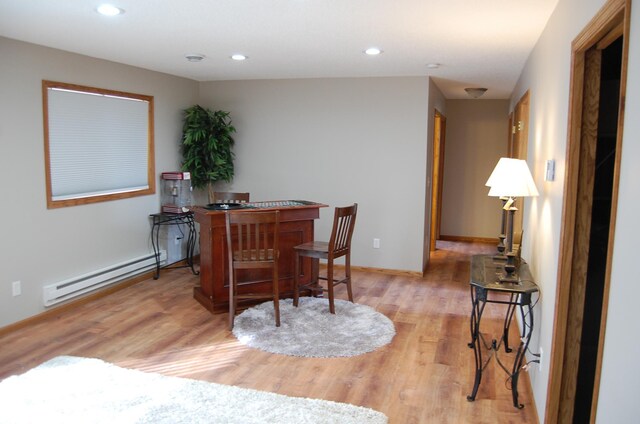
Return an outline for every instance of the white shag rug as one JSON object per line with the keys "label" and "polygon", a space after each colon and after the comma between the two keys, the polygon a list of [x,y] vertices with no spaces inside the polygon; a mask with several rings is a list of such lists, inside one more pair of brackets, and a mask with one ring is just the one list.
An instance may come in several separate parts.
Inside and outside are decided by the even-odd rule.
{"label": "white shag rug", "polygon": [[29,423],[66,424],[86,423],[99,424],[116,424],[144,423],[153,424],[270,423],[337,423],[388,423],[388,418],[384,414],[367,408],[322,400],[299,398],[188,379],[172,377],[126,369],[95,359],[61,356],[50,360],[21,375],[10,377],[0,382],[0,423],[23,424]]}
{"label": "white shag rug", "polygon": [[273,302],[269,301],[245,310],[235,318],[233,333],[241,343],[267,352],[306,357],[348,357],[370,352],[391,342],[395,334],[395,328],[392,321],[382,314],[367,306],[342,300],[335,300],[336,314],[330,314],[327,298],[301,297],[297,308],[293,306],[293,299],[280,300],[281,327],[275,327]]}

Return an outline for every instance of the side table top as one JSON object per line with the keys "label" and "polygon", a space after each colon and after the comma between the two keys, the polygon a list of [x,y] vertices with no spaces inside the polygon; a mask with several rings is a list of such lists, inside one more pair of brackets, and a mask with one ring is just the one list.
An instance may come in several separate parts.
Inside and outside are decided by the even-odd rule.
{"label": "side table top", "polygon": [[471,269],[470,284],[481,289],[506,292],[515,293],[533,293],[539,291],[538,287],[533,280],[528,264],[522,261],[517,268],[518,282],[499,282],[499,276],[504,267],[505,261],[497,260],[491,255],[474,255],[471,259]]}
{"label": "side table top", "polygon": [[150,217],[165,218],[177,218],[190,216],[194,214],[194,212],[190,210],[188,212],[176,213],[163,212],[153,213],[149,215]]}

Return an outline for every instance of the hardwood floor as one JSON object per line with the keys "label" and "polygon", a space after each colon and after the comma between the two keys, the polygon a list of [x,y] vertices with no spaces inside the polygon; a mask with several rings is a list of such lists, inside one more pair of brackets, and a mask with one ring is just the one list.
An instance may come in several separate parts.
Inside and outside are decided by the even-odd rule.
{"label": "hardwood floor", "polygon": [[[526,408],[519,410],[513,407],[507,376],[493,361],[487,366],[475,403],[465,400],[473,385],[473,352],[466,346],[470,340],[469,255],[475,253],[493,253],[493,247],[485,244],[438,242],[438,249],[432,256],[429,274],[423,278],[373,272],[353,271],[354,301],[373,307],[393,320],[398,333],[390,344],[374,352],[350,358],[301,358],[271,354],[243,346],[227,331],[227,314],[211,315],[192,298],[192,288],[199,280],[186,269],[164,270],[159,280],[147,280],[34,325],[0,337],[0,379],[23,372],[57,355],[96,357],[123,367],[280,393],[285,395],[324,399],[369,407],[385,413],[392,423],[538,423],[527,373],[522,373],[519,385],[520,399]],[[490,338],[501,333],[504,305],[490,305],[486,307],[481,330]],[[511,364],[514,355],[501,352],[499,357]],[[510,340],[519,340],[515,324]],[[337,298],[346,298],[346,293],[340,288]]]}

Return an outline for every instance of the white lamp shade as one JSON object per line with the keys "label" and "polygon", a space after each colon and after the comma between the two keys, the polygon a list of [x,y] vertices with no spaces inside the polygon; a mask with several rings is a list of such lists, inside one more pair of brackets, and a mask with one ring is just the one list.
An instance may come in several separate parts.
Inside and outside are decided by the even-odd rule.
{"label": "white lamp shade", "polygon": [[501,158],[486,183],[486,185],[490,187],[489,196],[496,197],[529,197],[538,196],[538,192],[526,161],[517,159],[505,158]]}
{"label": "white lamp shade", "polygon": [[494,168],[491,174],[485,184],[486,186],[491,187],[496,182],[497,182],[500,177],[501,172],[506,169],[510,166],[513,166],[509,163],[519,160],[510,158],[504,157],[500,158],[498,164]]}

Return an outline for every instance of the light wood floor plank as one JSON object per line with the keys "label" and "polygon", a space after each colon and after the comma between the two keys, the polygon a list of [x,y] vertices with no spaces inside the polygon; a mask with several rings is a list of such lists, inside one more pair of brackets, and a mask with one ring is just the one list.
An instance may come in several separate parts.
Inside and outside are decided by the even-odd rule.
{"label": "light wood floor plank", "polygon": [[[96,357],[123,367],[280,393],[285,395],[318,398],[370,407],[387,414],[391,423],[537,423],[527,373],[522,373],[519,386],[520,400],[526,407],[520,411],[513,407],[506,374],[493,362],[487,367],[475,403],[465,400],[473,385],[473,351],[466,346],[470,339],[469,255],[476,253],[491,253],[493,248],[487,245],[455,242],[439,242],[426,277],[392,275],[379,272],[353,271],[354,293],[356,302],[371,306],[394,321],[397,333],[392,343],[374,352],[350,358],[300,358],[271,354],[243,346],[227,331],[227,314],[211,315],[192,298],[192,288],[199,280],[185,269],[163,270],[159,280],[147,280],[32,325],[0,337],[0,379],[23,372],[57,355]],[[501,333],[504,310],[502,305],[488,305],[482,321],[482,330],[489,339]],[[512,325],[511,343],[518,340],[517,325]],[[502,351],[499,356],[510,364],[515,353],[507,355]],[[336,295],[347,298],[342,288]]]}

